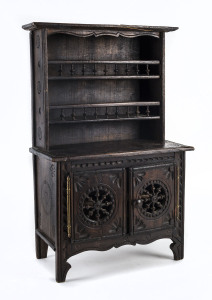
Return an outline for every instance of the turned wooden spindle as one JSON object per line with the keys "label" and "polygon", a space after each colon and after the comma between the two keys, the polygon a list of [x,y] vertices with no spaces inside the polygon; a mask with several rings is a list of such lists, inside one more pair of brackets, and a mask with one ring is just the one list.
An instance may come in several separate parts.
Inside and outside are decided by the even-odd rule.
{"label": "turned wooden spindle", "polygon": [[137,63],[136,68],[136,75],[139,75],[139,65]]}
{"label": "turned wooden spindle", "polygon": [[58,73],[59,71],[59,76],[62,76],[63,68],[61,63]]}
{"label": "turned wooden spindle", "polygon": [[108,112],[108,107],[106,107],[106,115],[105,113],[106,119],[108,119],[108,115],[109,117]]}
{"label": "turned wooden spindle", "polygon": [[85,64],[83,64],[82,70],[82,74],[84,77],[85,73]]}
{"label": "turned wooden spindle", "polygon": [[148,63],[146,66],[146,73],[149,77],[150,74],[150,71]]}
{"label": "turned wooden spindle", "polygon": [[85,121],[87,116],[86,113],[86,108],[84,106],[83,111],[83,117]]}
{"label": "turned wooden spindle", "polygon": [[105,67],[103,71],[105,76],[107,75],[107,65],[105,63]]}
{"label": "turned wooden spindle", "polygon": [[114,70],[116,76],[118,73],[118,67],[116,63],[115,65],[115,69]]}
{"label": "turned wooden spindle", "polygon": [[72,120],[75,120],[75,109],[73,107],[72,112]]}
{"label": "turned wooden spindle", "polygon": [[127,65],[126,63],[126,69],[125,70],[127,76],[129,73],[128,63]]}
{"label": "turned wooden spindle", "polygon": [[70,69],[70,75],[73,76],[75,70],[73,66],[73,64],[71,64]]}
{"label": "turned wooden spindle", "polygon": [[150,116],[150,112],[149,107],[148,105],[146,111],[146,116],[149,117]]}

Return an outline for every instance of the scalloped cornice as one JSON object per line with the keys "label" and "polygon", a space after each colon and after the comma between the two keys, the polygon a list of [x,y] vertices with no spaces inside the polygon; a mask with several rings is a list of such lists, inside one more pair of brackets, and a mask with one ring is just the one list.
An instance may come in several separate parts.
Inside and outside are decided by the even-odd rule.
{"label": "scalloped cornice", "polygon": [[53,30],[48,30],[48,35],[51,35],[59,33],[71,35],[79,37],[88,37],[93,36],[97,37],[104,36],[110,36],[117,37],[121,36],[123,37],[132,38],[142,36],[151,36],[157,38],[159,38],[160,33],[158,32],[144,32],[124,31],[117,31],[103,30],[105,31],[99,30],[92,31],[90,30]]}
{"label": "scalloped cornice", "polygon": [[114,35],[115,33],[120,35],[121,34],[125,34],[125,36],[129,35],[131,35],[127,37],[132,37],[132,33],[137,33],[137,36],[143,32],[150,33],[154,33],[174,31],[178,29],[178,27],[153,26],[149,26],[127,25],[110,25],[94,24],[90,24],[56,23],[49,23],[37,22],[33,22],[22,26],[23,29],[32,31],[34,30],[43,29],[45,28],[49,30],[55,31],[59,30],[60,31],[64,31],[75,32],[82,31],[93,32],[93,35],[102,33],[100,34],[103,35],[108,34],[108,32],[113,32],[113,37],[118,35]]}

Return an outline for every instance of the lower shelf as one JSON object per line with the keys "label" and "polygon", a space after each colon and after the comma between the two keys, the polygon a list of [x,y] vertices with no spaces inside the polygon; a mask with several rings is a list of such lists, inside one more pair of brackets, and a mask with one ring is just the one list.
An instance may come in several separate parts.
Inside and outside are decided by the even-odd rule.
{"label": "lower shelf", "polygon": [[147,120],[160,119],[160,116],[144,116],[126,117],[118,116],[120,117],[112,116],[111,116],[107,118],[103,117],[99,117],[95,119],[91,119],[85,118],[87,119],[81,119],[76,117],[71,119],[59,120],[50,120],[49,124],[61,124],[78,123],[97,122],[102,122],[115,121],[132,120],[138,121],[141,120]]}

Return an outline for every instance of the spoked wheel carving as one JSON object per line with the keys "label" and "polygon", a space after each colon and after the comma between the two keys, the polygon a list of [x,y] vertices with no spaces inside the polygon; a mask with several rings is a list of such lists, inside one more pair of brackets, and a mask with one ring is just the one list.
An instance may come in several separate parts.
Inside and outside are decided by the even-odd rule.
{"label": "spoked wheel carving", "polygon": [[115,207],[115,197],[113,192],[109,187],[104,185],[100,185],[100,186],[93,187],[91,188],[85,193],[83,195],[80,202],[80,206],[81,214],[83,219],[87,224],[96,225],[100,225],[106,222],[112,217]]}
{"label": "spoked wheel carving", "polygon": [[168,190],[164,183],[160,181],[156,180],[152,180],[145,184],[138,194],[138,198],[137,203],[138,203],[137,208],[140,214],[143,215],[148,218],[153,218],[161,216],[166,210],[168,208],[169,204],[169,195]]}

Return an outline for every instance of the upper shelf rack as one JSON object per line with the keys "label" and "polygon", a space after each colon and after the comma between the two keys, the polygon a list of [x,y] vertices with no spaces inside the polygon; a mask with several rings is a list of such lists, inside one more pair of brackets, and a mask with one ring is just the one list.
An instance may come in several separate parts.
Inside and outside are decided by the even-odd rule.
{"label": "upper shelf rack", "polygon": [[49,69],[49,80],[54,80],[77,79],[156,79],[160,78],[159,71],[160,60],[151,60],[111,61],[87,61],[53,60],[48,61]]}

